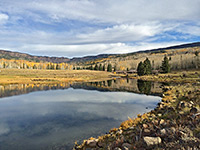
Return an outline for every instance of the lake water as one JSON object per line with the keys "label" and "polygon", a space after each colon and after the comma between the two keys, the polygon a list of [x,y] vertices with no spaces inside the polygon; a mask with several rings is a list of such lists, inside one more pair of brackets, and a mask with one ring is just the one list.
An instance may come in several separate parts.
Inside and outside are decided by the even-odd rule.
{"label": "lake water", "polygon": [[[71,149],[76,140],[80,141],[88,137],[101,135],[107,132],[112,128],[120,126],[121,122],[126,120],[130,117],[135,117],[139,113],[143,113],[155,108],[157,104],[161,99],[160,97],[154,95],[159,95],[160,91],[160,84],[148,83],[140,83],[136,80],[119,79],[120,80],[78,84],[36,85],[17,85],[1,86],[0,89],[1,94],[0,103],[0,150],[40,150],[63,149]],[[142,94],[139,94],[140,92],[148,94],[153,94],[154,96]],[[142,85],[151,87],[142,87]]]}

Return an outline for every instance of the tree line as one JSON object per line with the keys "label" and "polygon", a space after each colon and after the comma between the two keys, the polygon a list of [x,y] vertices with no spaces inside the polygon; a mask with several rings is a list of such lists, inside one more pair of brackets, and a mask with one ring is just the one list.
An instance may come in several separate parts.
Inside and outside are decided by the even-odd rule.
{"label": "tree line", "polygon": [[8,68],[25,69],[41,69],[58,70],[72,70],[73,68],[73,66],[67,63],[59,63],[43,62],[34,62],[23,60],[11,60],[3,59],[4,58],[0,59],[0,68]]}
{"label": "tree line", "polygon": [[105,63],[104,65],[101,64],[97,65],[99,64],[95,64],[95,66],[91,65],[86,67],[79,68],[81,67],[75,67],[72,69],[77,70],[90,70],[101,71],[105,71],[109,72],[116,71],[116,67],[115,66],[113,71],[113,67],[112,64],[109,63],[106,67]]}
{"label": "tree line", "polygon": [[[150,60],[147,58],[146,59],[143,63],[142,60],[138,65],[137,70],[137,74],[140,76],[152,74],[152,68]],[[169,60],[167,56],[165,56],[163,62],[162,60],[162,64],[160,68],[161,69],[161,73],[169,73],[170,71],[170,67],[171,69],[169,62]]]}

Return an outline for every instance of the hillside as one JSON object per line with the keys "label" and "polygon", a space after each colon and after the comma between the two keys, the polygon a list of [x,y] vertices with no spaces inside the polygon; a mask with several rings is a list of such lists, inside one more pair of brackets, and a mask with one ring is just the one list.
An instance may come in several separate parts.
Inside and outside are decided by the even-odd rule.
{"label": "hillside", "polygon": [[99,64],[107,66],[109,64],[111,64],[117,70],[125,71],[126,70],[135,70],[140,62],[145,60],[148,56],[148,58],[151,62],[152,68],[155,70],[159,70],[162,63],[162,61],[165,55],[170,59],[170,63],[172,71],[173,70],[181,70],[196,69],[200,68],[200,60],[199,56],[200,50],[200,42],[196,42],[198,43],[192,43],[188,44],[180,45],[164,48],[155,49],[130,53],[124,54],[112,55],[106,58],[98,59],[93,60],[85,62],[81,64],[78,64],[79,68],[91,65],[93,68],[96,64],[101,65]]}
{"label": "hillside", "polygon": [[64,57],[57,57],[39,56],[35,56],[23,53],[0,50],[0,59],[3,58],[9,60],[23,60],[35,62],[63,63],[67,63],[73,65],[75,69],[78,68],[82,69],[91,66],[95,67],[95,64],[102,65],[108,65],[109,63],[118,70],[136,69],[139,62],[144,60],[147,56],[149,58],[152,64],[153,69],[159,69],[162,62],[163,57],[166,55],[170,58],[170,62],[172,67],[172,69],[181,69],[200,68],[199,58],[200,57],[195,55],[195,52],[200,53],[200,42],[195,42],[197,43],[192,43],[174,46],[170,47],[141,51],[124,54],[102,54],[94,56],[76,57],[71,59]]}
{"label": "hillside", "polygon": [[71,59],[67,58],[61,57],[56,57],[40,56],[35,56],[23,53],[8,51],[4,50],[0,50],[0,60],[1,58],[8,59],[21,60],[25,60],[37,62],[49,62],[58,63],[67,62]]}

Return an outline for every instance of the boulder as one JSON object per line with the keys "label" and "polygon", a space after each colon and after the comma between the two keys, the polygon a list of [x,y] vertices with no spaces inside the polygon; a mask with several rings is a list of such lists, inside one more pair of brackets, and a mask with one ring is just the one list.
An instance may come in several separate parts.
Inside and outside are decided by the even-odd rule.
{"label": "boulder", "polygon": [[90,147],[95,147],[97,145],[98,139],[91,139],[93,140],[88,140],[86,141],[86,145],[88,145]]}
{"label": "boulder", "polygon": [[147,124],[143,124],[143,128],[145,129],[149,127],[148,126]]}
{"label": "boulder", "polygon": [[161,136],[165,136],[167,132],[166,129],[162,129],[160,130]]}
{"label": "boulder", "polygon": [[196,114],[198,110],[196,110],[198,109],[194,107],[190,109],[190,113],[195,114]]}
{"label": "boulder", "polygon": [[149,137],[147,136],[143,138],[145,143],[148,145],[146,146],[151,146],[160,144],[162,141],[160,137]]}
{"label": "boulder", "polygon": [[147,136],[151,134],[151,131],[148,129],[144,129],[143,131],[143,135]]}
{"label": "boulder", "polygon": [[117,147],[115,147],[114,150],[121,150],[121,148]]}
{"label": "boulder", "polygon": [[128,143],[124,143],[123,142],[122,147],[124,150],[128,150],[131,149],[132,145]]}

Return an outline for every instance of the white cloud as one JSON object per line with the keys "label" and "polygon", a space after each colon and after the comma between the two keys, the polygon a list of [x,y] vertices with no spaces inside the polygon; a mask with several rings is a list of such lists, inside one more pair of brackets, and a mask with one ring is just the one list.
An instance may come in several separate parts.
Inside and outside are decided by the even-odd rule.
{"label": "white cloud", "polygon": [[193,20],[200,19],[200,9],[199,11],[200,1],[198,0],[180,0],[176,1],[172,0],[152,0],[150,3],[149,0],[128,0],[124,1],[118,0],[102,0],[100,1],[96,0],[90,1],[92,0],[56,0],[30,1],[28,2],[24,0],[1,0],[0,4],[4,5],[4,7],[1,7],[0,10],[6,11],[7,9],[11,13],[16,13],[21,14],[25,12],[31,12],[36,14],[38,13],[42,13],[57,21],[59,20],[63,21],[63,19],[70,19],[86,21],[108,22],[121,23],[134,22],[139,23],[148,21],[163,20]]}
{"label": "white cloud", "polygon": [[9,18],[9,16],[5,14],[0,13],[0,24],[2,24],[6,23]]}
{"label": "white cloud", "polygon": [[112,27],[107,28],[98,30],[92,33],[85,34],[81,34],[77,35],[77,37],[76,41],[84,42],[89,43],[109,43],[127,41],[125,42],[132,41],[136,41],[145,39],[147,37],[151,37],[159,33],[159,25],[155,24],[145,25],[137,25],[131,24],[133,25],[124,24],[120,24],[122,25],[116,25]]}
{"label": "white cloud", "polygon": [[[172,45],[176,43],[181,43],[179,39],[192,39],[193,37],[200,36],[200,20],[200,8],[199,10],[200,0],[180,0],[176,1],[172,0],[152,0],[151,2],[148,0],[128,0],[124,1],[118,0],[80,0],[44,0],[40,1],[36,0],[31,1],[21,0],[0,0],[0,25],[5,28],[0,28],[0,48],[29,52],[33,54],[51,55],[58,56],[76,56],[105,53],[124,53],[136,51],[142,49],[149,49]],[[75,29],[70,24],[73,20],[77,26]],[[173,39],[175,42],[165,42],[166,39]],[[138,43],[135,45],[129,45],[124,43]],[[159,41],[162,37],[162,42],[157,43],[154,41]],[[180,33],[184,35],[178,35],[177,33]],[[5,25],[9,22],[9,26]],[[59,31],[61,27],[63,31]]]}
{"label": "white cloud", "polygon": [[18,47],[18,51],[19,49],[21,52],[25,51],[31,54],[36,55],[41,55],[58,56],[63,57],[61,56],[68,57],[79,57],[88,55],[107,54],[117,54],[128,53],[141,50],[150,50],[156,48],[162,48],[175,45],[184,44],[184,42],[172,42],[152,43],[144,42],[140,42],[136,44],[138,45],[130,45],[123,43],[119,43],[99,44],[94,44],[74,45],[41,45],[37,44],[23,45]]}

